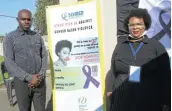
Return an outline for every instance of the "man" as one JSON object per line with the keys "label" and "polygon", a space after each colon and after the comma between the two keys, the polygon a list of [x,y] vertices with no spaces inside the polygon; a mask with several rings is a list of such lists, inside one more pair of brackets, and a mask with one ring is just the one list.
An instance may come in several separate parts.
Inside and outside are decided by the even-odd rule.
{"label": "man", "polygon": [[34,105],[35,111],[45,111],[46,90],[45,77],[46,70],[47,66],[47,54],[42,37],[34,32],[30,30],[32,21],[32,15],[30,11],[25,9],[23,9],[18,12],[18,15],[17,20],[19,25],[17,29],[9,33],[4,39],[3,46],[4,44],[4,50],[5,64],[7,68],[9,74],[13,75],[14,77],[14,86],[16,94],[18,104],[20,111],[31,111],[31,108],[32,100]]}

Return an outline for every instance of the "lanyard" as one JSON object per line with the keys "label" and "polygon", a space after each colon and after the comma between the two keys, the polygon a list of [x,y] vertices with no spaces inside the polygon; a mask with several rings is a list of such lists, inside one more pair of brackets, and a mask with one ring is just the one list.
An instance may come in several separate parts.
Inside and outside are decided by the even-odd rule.
{"label": "lanyard", "polygon": [[132,52],[133,56],[136,56],[137,53],[143,45],[143,42],[141,42],[137,49],[136,48],[136,52],[134,49],[131,43],[129,43],[130,48]]}

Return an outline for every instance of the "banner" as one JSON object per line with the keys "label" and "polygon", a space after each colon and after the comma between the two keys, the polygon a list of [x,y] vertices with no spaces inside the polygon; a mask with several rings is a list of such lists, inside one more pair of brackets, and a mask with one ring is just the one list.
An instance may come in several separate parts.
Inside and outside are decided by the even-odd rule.
{"label": "banner", "polygon": [[79,2],[73,5],[67,6],[48,6],[46,10],[48,27],[49,47],[50,53],[50,57],[52,61],[53,83],[53,111],[104,111],[103,103],[104,83],[104,78],[103,55],[101,30],[100,15],[100,9],[99,2],[95,0],[89,1]]}
{"label": "banner", "polygon": [[[139,8],[146,8],[149,12],[150,16],[151,14],[152,23],[150,28],[147,32],[147,34],[149,38],[153,38],[160,41],[163,44],[167,51],[171,59],[171,0],[140,0],[139,3]],[[170,61],[171,63],[171,60]]]}

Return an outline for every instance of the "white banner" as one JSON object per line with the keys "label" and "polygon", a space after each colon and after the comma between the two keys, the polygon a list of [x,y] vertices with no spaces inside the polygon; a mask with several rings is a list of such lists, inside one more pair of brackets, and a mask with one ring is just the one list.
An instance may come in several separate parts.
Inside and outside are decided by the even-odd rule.
{"label": "white banner", "polygon": [[95,0],[91,1],[86,1],[77,3],[73,5],[67,6],[48,6],[46,12],[47,16],[48,30],[49,42],[50,56],[52,60],[52,65],[53,69],[52,72],[54,72],[53,77],[53,107],[53,111],[104,111],[103,103],[104,81],[104,76],[102,72],[104,72],[102,50],[102,41],[101,32],[99,3]]}
{"label": "white banner", "polygon": [[148,37],[153,38],[160,41],[163,44],[167,51],[171,59],[171,0],[140,0],[139,3],[139,8],[144,8],[148,9],[149,13],[151,16],[152,22],[151,27],[147,32]]}

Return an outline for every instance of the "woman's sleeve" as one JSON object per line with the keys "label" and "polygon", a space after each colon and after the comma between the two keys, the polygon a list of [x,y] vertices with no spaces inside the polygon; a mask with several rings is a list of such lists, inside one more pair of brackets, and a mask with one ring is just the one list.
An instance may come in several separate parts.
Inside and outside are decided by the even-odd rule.
{"label": "woman's sleeve", "polygon": [[157,68],[158,72],[159,82],[160,94],[162,102],[162,105],[167,105],[169,108],[171,105],[171,74],[170,63],[169,56],[166,50],[162,44],[158,42],[157,47],[157,58],[159,66],[158,70]]}
{"label": "woman's sleeve", "polygon": [[111,60],[111,65],[110,69],[107,74],[106,77],[106,91],[108,92],[112,92],[113,87],[114,85],[115,77],[116,73],[115,75],[116,71],[115,66],[115,56],[116,56],[119,45],[117,44],[113,52]]}

